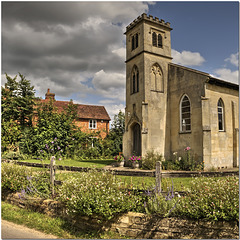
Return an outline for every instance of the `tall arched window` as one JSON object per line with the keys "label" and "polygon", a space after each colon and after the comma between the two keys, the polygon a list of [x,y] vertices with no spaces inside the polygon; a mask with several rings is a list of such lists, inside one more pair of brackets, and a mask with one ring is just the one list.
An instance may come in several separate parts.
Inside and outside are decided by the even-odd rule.
{"label": "tall arched window", "polygon": [[136,64],[133,68],[131,76],[131,93],[135,93],[139,92],[139,72],[137,67]]}
{"label": "tall arched window", "polygon": [[219,131],[224,131],[224,105],[222,99],[219,99],[217,106],[218,108],[218,127]]}
{"label": "tall arched window", "polygon": [[138,33],[136,33],[136,34],[132,36],[131,40],[132,46],[132,51],[137,48],[139,44],[138,43]]}
{"label": "tall arched window", "polygon": [[136,49],[138,46],[138,35],[137,33],[135,37],[136,39]]}
{"label": "tall arched window", "polygon": [[154,31],[152,34],[152,45],[157,47],[157,35]]}
{"label": "tall arched window", "polygon": [[136,49],[135,48],[135,40],[133,35],[132,37],[132,50]]}
{"label": "tall arched window", "polygon": [[187,95],[184,95],[181,100],[180,103],[180,131],[182,132],[186,132],[191,131],[191,106],[190,101]]}
{"label": "tall arched window", "polygon": [[161,48],[162,48],[162,38],[161,34],[158,34],[158,47]]}

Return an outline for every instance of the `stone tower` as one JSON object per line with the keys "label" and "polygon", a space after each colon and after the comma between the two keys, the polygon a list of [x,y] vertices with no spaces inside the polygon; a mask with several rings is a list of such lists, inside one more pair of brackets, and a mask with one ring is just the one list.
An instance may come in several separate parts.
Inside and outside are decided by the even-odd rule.
{"label": "stone tower", "polygon": [[139,155],[143,156],[150,150],[154,149],[154,151],[165,156],[166,149],[167,131],[166,126],[167,112],[168,66],[172,59],[171,54],[170,23],[152,17],[144,13],[127,26],[125,36],[126,34],[126,98],[125,121],[125,133],[123,139],[123,155],[127,158],[133,155]]}

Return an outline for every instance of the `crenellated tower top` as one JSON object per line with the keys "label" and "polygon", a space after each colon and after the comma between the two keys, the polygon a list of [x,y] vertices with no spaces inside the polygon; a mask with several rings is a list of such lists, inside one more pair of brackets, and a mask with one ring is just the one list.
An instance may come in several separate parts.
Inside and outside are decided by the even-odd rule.
{"label": "crenellated tower top", "polygon": [[147,20],[145,21],[149,21],[155,24],[161,25],[161,26],[170,29],[168,30],[172,30],[171,26],[170,28],[170,23],[168,22],[166,22],[162,19],[158,20],[160,19],[157,17],[153,18],[152,14],[151,16],[150,14],[148,17],[146,13],[143,13],[143,14],[139,16],[131,23],[126,27],[126,32],[130,30],[136,26],[136,25],[142,21]]}

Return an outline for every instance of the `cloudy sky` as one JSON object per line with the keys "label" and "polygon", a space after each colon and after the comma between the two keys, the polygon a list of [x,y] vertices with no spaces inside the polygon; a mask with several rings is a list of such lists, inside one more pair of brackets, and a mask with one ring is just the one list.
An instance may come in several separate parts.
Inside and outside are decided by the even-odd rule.
{"label": "cloudy sky", "polygon": [[26,2],[2,2],[2,86],[5,81],[4,72],[13,77],[19,72],[27,77],[35,87],[37,97],[44,97],[48,88],[55,93],[57,100],[72,100],[76,103],[99,105],[105,106],[111,118],[125,107],[125,37],[124,33],[127,25],[144,12],[148,14],[171,23],[173,29],[171,33],[173,62],[185,66],[209,73],[218,78],[237,83],[238,78],[239,6],[239,2],[127,2]]}

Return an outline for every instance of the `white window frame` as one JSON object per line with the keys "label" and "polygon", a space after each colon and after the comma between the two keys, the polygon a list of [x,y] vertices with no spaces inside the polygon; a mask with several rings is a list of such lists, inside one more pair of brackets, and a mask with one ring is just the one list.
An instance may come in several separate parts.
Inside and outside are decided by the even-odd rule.
{"label": "white window frame", "polygon": [[89,122],[89,129],[97,129],[97,120],[95,119],[90,119]]}
{"label": "white window frame", "polygon": [[[224,103],[222,99],[220,98],[217,103],[217,108],[218,124],[218,131],[220,132],[224,132],[225,130],[225,125],[224,110]],[[219,116],[219,112],[220,114],[221,112],[222,119],[221,117],[222,123],[222,129],[220,129],[219,123],[220,121]],[[222,106],[218,106],[220,101],[221,105]],[[218,111],[220,110],[220,112]]]}
{"label": "white window frame", "polygon": [[[190,98],[186,95],[188,94],[184,94],[181,99],[179,107],[180,109],[180,132],[184,133],[191,132],[192,128],[191,115],[191,103]],[[190,129],[188,130],[184,129],[184,125],[183,127],[184,124],[186,127],[185,119],[182,118],[182,106],[183,100],[186,96],[187,97],[190,105],[189,104],[190,108],[190,113],[189,111],[190,117]]]}

